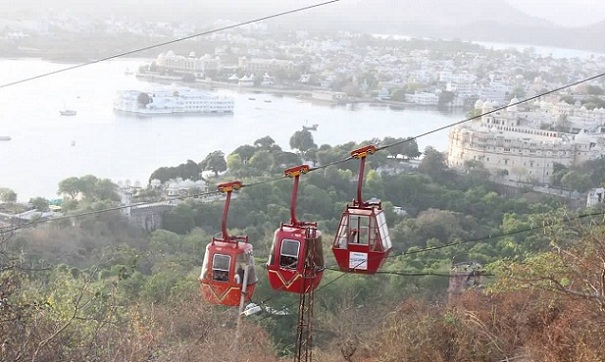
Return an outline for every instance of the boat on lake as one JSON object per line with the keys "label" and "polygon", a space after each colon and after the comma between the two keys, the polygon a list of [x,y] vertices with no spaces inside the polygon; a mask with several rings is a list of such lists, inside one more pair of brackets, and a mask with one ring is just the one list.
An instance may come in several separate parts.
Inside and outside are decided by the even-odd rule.
{"label": "boat on lake", "polygon": [[0,136],[0,141],[10,141],[12,138],[9,136]]}
{"label": "boat on lake", "polygon": [[303,130],[312,131],[316,131],[318,127],[318,124],[314,124],[311,126],[306,126],[304,125],[302,126]]}
{"label": "boat on lake", "polygon": [[66,110],[61,110],[60,113],[61,116],[73,116],[77,115],[77,111],[70,109],[64,109]]}
{"label": "boat on lake", "polygon": [[191,89],[178,89],[180,90],[168,91],[167,90],[148,92],[136,90],[126,90],[118,92],[113,104],[114,110],[129,113],[145,115],[194,114],[229,113],[233,113],[234,107],[234,102],[233,98],[226,96],[218,95],[208,91],[195,90]]}

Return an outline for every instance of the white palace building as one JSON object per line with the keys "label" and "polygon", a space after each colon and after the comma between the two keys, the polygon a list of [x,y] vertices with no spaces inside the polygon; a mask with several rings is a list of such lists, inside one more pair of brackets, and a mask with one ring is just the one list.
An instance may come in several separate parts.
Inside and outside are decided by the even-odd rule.
{"label": "white palace building", "polygon": [[[517,106],[512,106],[472,121],[454,127],[449,134],[447,159],[451,168],[463,168],[466,161],[475,160],[480,162],[494,175],[500,176],[510,181],[533,182],[550,185],[554,164],[558,163],[568,167],[605,155],[605,109],[588,110],[578,104],[572,105],[563,102],[553,103],[536,101],[528,110],[520,111]],[[479,100],[475,105],[476,112],[484,113],[495,109],[496,105],[488,101],[483,102]],[[566,132],[554,131],[555,128],[570,130]],[[517,98],[512,98],[511,104],[518,102]]]}

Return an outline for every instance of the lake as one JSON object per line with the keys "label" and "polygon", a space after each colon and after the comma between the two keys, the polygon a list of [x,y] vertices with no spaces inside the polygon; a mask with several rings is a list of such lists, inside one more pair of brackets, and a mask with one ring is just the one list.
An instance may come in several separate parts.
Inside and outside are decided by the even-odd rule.
{"label": "lake", "polygon": [[[116,182],[128,180],[146,185],[150,174],[159,167],[176,166],[190,159],[200,163],[211,151],[220,150],[228,154],[240,145],[249,144],[262,137],[270,136],[285,150],[289,150],[289,138],[304,125],[319,124],[318,130],[313,133],[315,143],[335,145],[385,137],[412,137],[463,119],[464,114],[445,114],[428,110],[395,110],[367,105],[345,106],[320,105],[288,97],[278,97],[268,94],[253,94],[231,90],[217,90],[215,92],[232,95],[235,100],[235,114],[228,116],[167,116],[144,118],[115,113],[112,108],[113,99],[117,90],[133,89],[144,90],[175,89],[179,85],[163,85],[145,82],[125,73],[126,69],[135,70],[144,60],[123,59],[99,63],[11,86],[0,88],[0,136],[10,136],[12,141],[0,141],[0,187],[7,187],[16,191],[21,202],[37,196],[55,199],[59,181],[72,176],[79,177],[90,174]],[[53,63],[35,59],[0,60],[0,85],[69,67],[69,65]],[[448,129],[417,139],[421,150],[430,145],[446,151]],[[59,112],[67,108],[77,110],[77,116],[61,116]]]}

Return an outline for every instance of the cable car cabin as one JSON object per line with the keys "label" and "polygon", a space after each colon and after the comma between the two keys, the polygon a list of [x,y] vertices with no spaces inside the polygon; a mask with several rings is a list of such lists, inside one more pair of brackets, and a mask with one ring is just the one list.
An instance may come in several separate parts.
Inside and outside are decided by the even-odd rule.
{"label": "cable car cabin", "polygon": [[239,306],[241,297],[243,284],[246,278],[245,302],[249,302],[253,294],[257,282],[257,278],[253,264],[252,245],[246,242],[234,242],[214,241],[207,245],[200,278],[201,290],[203,297],[211,303],[229,306]]}
{"label": "cable car cabin", "polygon": [[307,293],[317,288],[323,275],[324,265],[321,232],[314,227],[294,227],[290,225],[283,225],[275,232],[269,259],[267,266],[270,285],[274,290],[303,294]]}
{"label": "cable car cabin", "polygon": [[332,248],[336,260],[341,271],[369,274],[376,273],[386,258],[392,246],[384,213],[380,206],[380,202],[369,202],[362,206],[347,206],[341,218]]}

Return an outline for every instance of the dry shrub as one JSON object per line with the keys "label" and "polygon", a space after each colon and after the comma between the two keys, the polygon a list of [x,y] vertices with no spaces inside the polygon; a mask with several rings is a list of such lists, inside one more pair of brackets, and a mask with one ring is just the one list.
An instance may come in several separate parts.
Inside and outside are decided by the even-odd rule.
{"label": "dry shrub", "polygon": [[[20,319],[0,320],[0,361],[106,361],[125,362],[152,361],[156,362],[173,361],[236,362],[276,361],[275,353],[265,332],[259,327],[242,321],[240,328],[240,337],[237,338],[236,310],[205,304],[198,295],[189,299],[176,301],[168,305],[155,306],[151,305],[140,305],[132,307],[118,318],[105,321],[86,321],[84,325],[89,330],[86,334],[80,333],[76,325],[68,325],[66,321],[58,323],[50,317],[44,308],[34,309]],[[9,313],[1,313],[5,318]],[[62,330],[62,325],[68,326]]]}
{"label": "dry shrub", "polygon": [[592,303],[571,298],[562,294],[555,299],[551,297],[550,303],[540,310],[536,310],[529,319],[526,332],[526,350],[531,359],[536,362],[599,361],[605,361],[605,336],[603,332],[605,328],[605,316],[600,312],[596,312]]}
{"label": "dry shrub", "polygon": [[595,311],[589,303],[558,296],[542,291],[518,291],[492,295],[470,292],[464,293],[454,305],[440,306],[412,300],[403,303],[381,329],[375,339],[377,343],[372,353],[373,359],[359,359],[355,361],[412,361],[421,362],[448,361],[498,361],[512,358],[536,362],[605,361],[604,315]]}
{"label": "dry shrub", "polygon": [[214,362],[235,361],[239,362],[276,361],[276,354],[271,345],[269,338],[262,328],[242,320],[239,327],[239,337],[237,333],[237,308],[226,309],[204,303],[200,298],[186,301],[179,301],[169,306],[145,307],[140,309],[138,313],[145,313],[148,324],[143,326],[139,334],[141,338],[146,337],[149,341],[154,361],[174,361],[191,362],[195,361]]}

